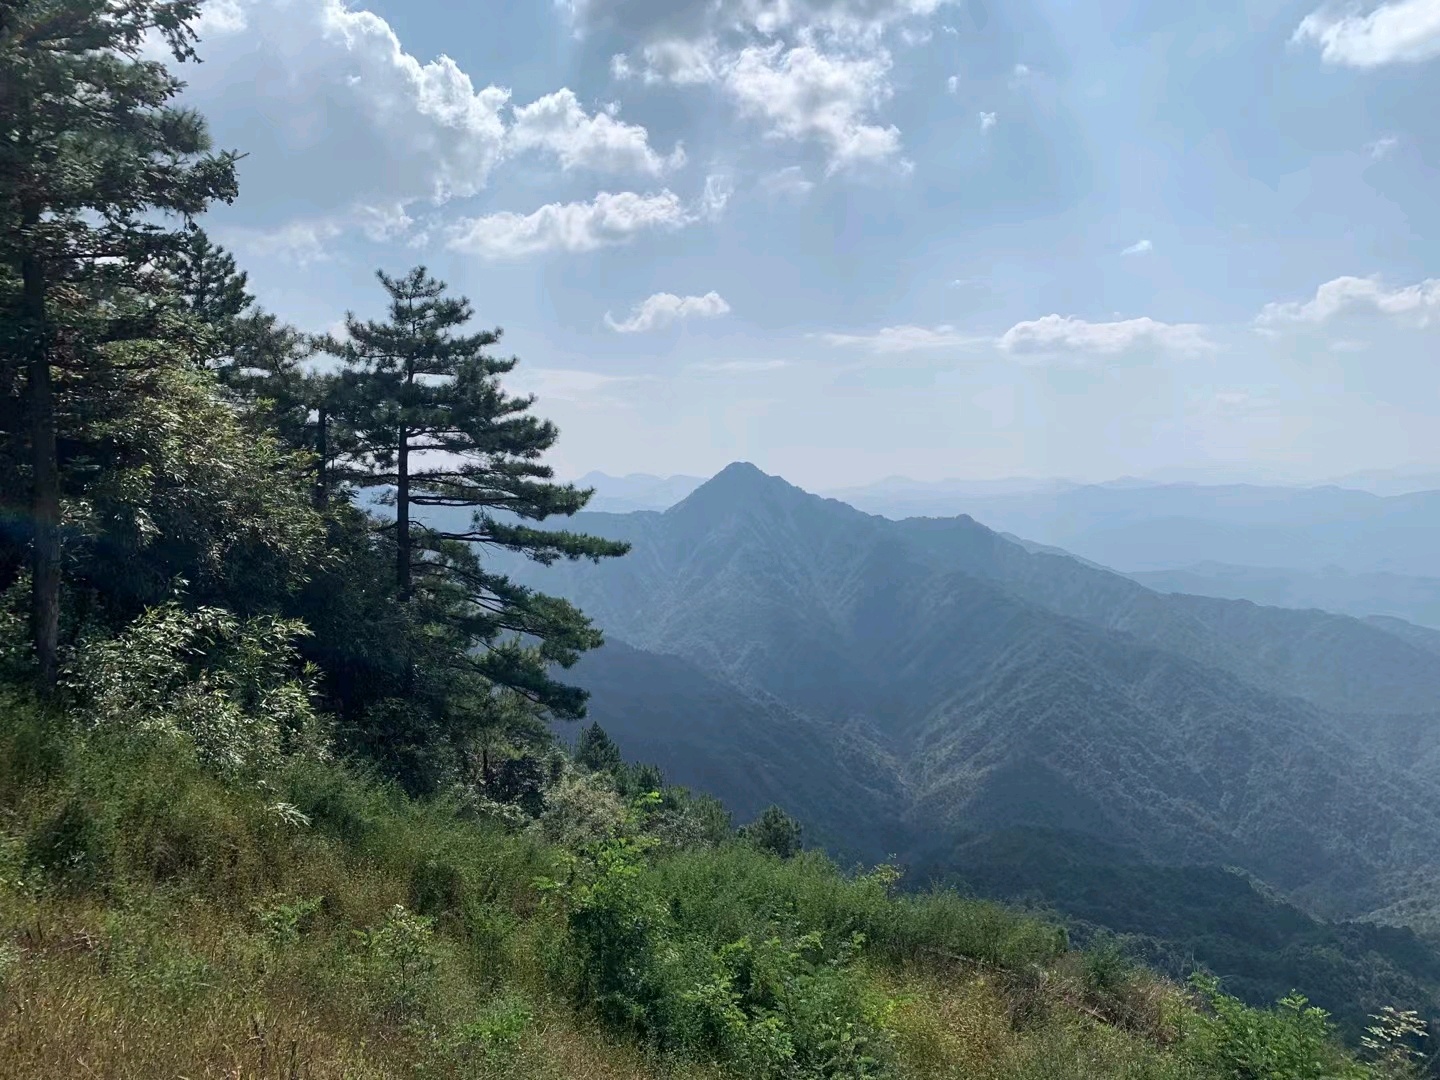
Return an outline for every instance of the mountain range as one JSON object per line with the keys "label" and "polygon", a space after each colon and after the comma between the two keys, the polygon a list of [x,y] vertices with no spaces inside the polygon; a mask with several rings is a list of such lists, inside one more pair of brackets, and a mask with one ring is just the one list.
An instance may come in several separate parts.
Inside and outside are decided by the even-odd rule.
{"label": "mountain range", "polygon": [[1440,653],[1386,625],[1343,616],[1151,591],[1133,580],[1060,554],[1030,550],[967,517],[895,521],[812,495],[743,463],[730,466],[665,512],[581,513],[565,525],[632,543],[623,559],[548,567],[501,561],[516,580],[574,599],[615,643],[584,659],[576,674],[593,692],[592,714],[634,754],[662,760],[679,780],[717,792],[743,814],[776,800],[862,858],[898,853],[918,865],[944,870],[956,846],[998,828],[1063,829],[1118,845],[1149,861],[1241,866],[1322,915],[1355,917],[1405,904],[1434,870],[1440,825]]}

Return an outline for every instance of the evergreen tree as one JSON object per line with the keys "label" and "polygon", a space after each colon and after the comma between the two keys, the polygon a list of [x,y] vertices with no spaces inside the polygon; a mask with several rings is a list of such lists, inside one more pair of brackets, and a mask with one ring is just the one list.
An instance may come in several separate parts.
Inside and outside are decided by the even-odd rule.
{"label": "evergreen tree", "polygon": [[11,0],[0,7],[0,282],[3,386],[15,403],[0,416],[9,450],[27,443],[29,507],[6,506],[7,517],[27,516],[31,566],[31,630],[40,685],[47,690],[55,684],[60,617],[62,489],[56,414],[110,358],[104,344],[154,333],[162,304],[147,302],[162,285],[152,267],[177,247],[183,235],[157,220],[157,212],[191,218],[216,200],[235,196],[235,154],[212,154],[203,119],[169,104],[184,85],[159,62],[139,58],[147,39],[158,35],[177,62],[192,59],[199,0]]}
{"label": "evergreen tree", "polygon": [[760,849],[774,854],[783,859],[788,859],[799,853],[802,847],[802,827],[797,821],[777,806],[773,805],[765,810],[759,818],[741,830],[741,836]]}
{"label": "evergreen tree", "polygon": [[[321,347],[345,361],[344,417],[353,434],[351,478],[360,485],[383,487],[396,506],[396,583],[403,596],[412,594],[417,576],[431,572],[452,573],[444,558],[435,558],[440,540],[502,546],[547,563],[561,557],[598,559],[623,554],[628,546],[592,537],[499,521],[495,513],[532,522],[581,510],[592,492],[553,482],[553,470],[538,459],[557,441],[558,429],[528,413],[535,398],[508,396],[498,378],[514,369],[518,360],[495,358],[486,351],[500,340],[500,330],[458,333],[474,317],[467,298],[446,296],[447,286],[417,267],[401,279],[377,274],[390,298],[388,322],[362,321],[346,315],[347,340],[324,339]],[[438,528],[416,524],[412,509],[423,506],[471,510],[471,521]],[[477,576],[471,582],[480,593],[504,581]]]}
{"label": "evergreen tree", "polygon": [[598,723],[593,723],[582,728],[579,734],[574,755],[575,761],[596,772],[609,772],[618,768],[623,761],[618,747]]}
{"label": "evergreen tree", "polygon": [[228,344],[226,332],[252,308],[256,299],[248,290],[248,274],[238,268],[233,255],[221,246],[214,244],[199,224],[191,223],[174,251],[163,265],[173,280],[173,290],[187,311],[216,333],[221,346]]}
{"label": "evergreen tree", "polygon": [[[554,482],[552,469],[539,460],[558,438],[555,425],[529,414],[534,398],[507,395],[498,380],[518,362],[489,355],[500,331],[461,332],[473,315],[468,299],[446,296],[447,287],[420,267],[401,278],[378,275],[390,298],[387,321],[364,321],[347,314],[345,340],[323,339],[320,347],[345,361],[341,382],[334,396],[344,441],[343,476],[361,487],[378,488],[395,507],[395,520],[385,526],[393,533],[395,587],[403,602],[414,602],[424,618],[454,636],[454,679],[476,676],[484,693],[465,690],[476,728],[492,723],[480,706],[490,691],[506,691],[505,703],[486,706],[510,711],[515,696],[554,716],[583,716],[584,692],[553,680],[549,665],[571,666],[581,652],[601,644],[601,634],[569,603],[524,589],[484,566],[478,551],[495,544],[547,564],[559,558],[598,560],[623,554],[629,545],[523,524],[581,510],[592,492]],[[453,521],[455,510],[469,511],[469,521],[441,526],[414,521],[415,506]]]}

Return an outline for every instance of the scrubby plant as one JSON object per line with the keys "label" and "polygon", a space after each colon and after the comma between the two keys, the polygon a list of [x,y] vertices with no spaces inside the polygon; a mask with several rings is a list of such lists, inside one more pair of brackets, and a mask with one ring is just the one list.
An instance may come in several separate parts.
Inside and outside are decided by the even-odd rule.
{"label": "scrubby plant", "polygon": [[293,642],[309,632],[302,622],[266,616],[243,619],[224,609],[206,607],[192,612],[171,603],[148,611],[115,638],[94,638],[79,650],[67,673],[67,683],[78,697],[80,717],[91,726],[146,737],[167,737],[187,740],[204,766],[222,774],[254,773],[277,767],[287,756],[322,756],[325,745],[312,701],[313,668],[301,664]]}

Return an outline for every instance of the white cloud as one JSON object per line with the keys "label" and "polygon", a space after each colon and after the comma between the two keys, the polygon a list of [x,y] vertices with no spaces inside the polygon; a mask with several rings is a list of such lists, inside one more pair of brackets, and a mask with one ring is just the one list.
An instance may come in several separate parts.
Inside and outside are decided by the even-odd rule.
{"label": "white cloud", "polygon": [[[202,10],[201,64],[184,72],[189,84],[184,101],[210,116],[218,145],[241,144],[251,155],[242,168],[245,197],[226,217],[251,227],[257,243],[277,248],[283,241],[257,234],[277,231],[274,218],[279,206],[309,206],[333,228],[389,239],[417,238],[416,203],[438,205],[484,191],[496,170],[516,154],[541,152],[562,168],[658,177],[684,163],[683,147],[662,152],[653,147],[645,127],[619,120],[613,107],[591,112],[566,87],[514,108],[509,89],[476,83],[455,61],[443,55],[425,62],[408,52],[390,24],[378,15],[340,0],[211,0]],[[303,220],[290,224],[292,239],[314,227]],[[307,244],[298,238],[289,246],[301,252]]]}
{"label": "white cloud", "polygon": [[1030,75],[1031,70],[1026,64],[1018,63],[1014,66],[1012,74],[1014,78],[1018,80],[1023,79]]}
{"label": "white cloud", "polygon": [[722,215],[734,190],[733,181],[727,174],[708,174],[699,203],[697,218],[712,221],[718,220]]}
{"label": "white cloud", "polygon": [[1394,136],[1384,136],[1366,145],[1365,150],[1372,160],[1379,160],[1389,155],[1399,145],[1399,139]]}
{"label": "white cloud", "polygon": [[680,296],[669,293],[653,294],[635,307],[630,317],[618,322],[607,312],[603,320],[609,328],[619,333],[634,333],[651,331],[691,317],[714,318],[730,313],[730,306],[717,292],[712,291],[700,296]]}
{"label": "white cloud", "polygon": [[816,335],[827,344],[840,347],[857,347],[881,354],[895,354],[936,349],[962,347],[980,343],[986,339],[959,333],[954,326],[945,325],[929,328],[913,325],[901,325],[883,328],[870,334],[827,333]]}
{"label": "white cloud", "polygon": [[1263,328],[1289,323],[1323,323],[1348,312],[1367,309],[1388,316],[1407,318],[1423,326],[1428,324],[1432,315],[1440,311],[1440,279],[1427,279],[1410,286],[1390,288],[1375,277],[1342,276],[1319,285],[1313,299],[1305,302],[1267,303],[1255,321]]}
{"label": "white cloud", "polygon": [[[398,194],[428,195],[437,201],[477,194],[505,152],[505,126],[502,113],[510,98],[509,91],[492,85],[477,91],[470,77],[445,55],[425,64],[404,50],[397,35],[385,20],[369,11],[348,9],[340,0],[324,0],[319,6],[320,31],[329,57],[319,74],[322,85],[312,87],[311,107],[339,94],[341,85],[391,147],[388,160],[400,163],[410,157],[423,187],[410,180]],[[299,20],[282,17],[292,6],[284,5],[267,20],[276,36],[295,35]]]}
{"label": "white cloud", "polygon": [[723,60],[717,43],[711,38],[701,40],[671,39],[646,44],[641,51],[643,62],[642,80],[647,84],[666,83],[682,86],[705,85],[718,81]]}
{"label": "white cloud", "polygon": [[1127,256],[1146,254],[1153,251],[1153,243],[1148,239],[1142,239],[1125,248],[1120,254]]}
{"label": "white cloud", "polygon": [[988,131],[996,125],[998,118],[996,112],[980,112],[979,117],[980,126],[982,132]]}
{"label": "white cloud", "polygon": [[743,114],[767,122],[769,137],[797,140],[814,139],[828,148],[830,173],[858,163],[887,161],[897,155],[901,146],[898,128],[868,122],[873,112],[893,94],[888,78],[892,60],[884,49],[865,56],[828,55],[807,44],[790,48],[778,43],[767,46],[750,46],[742,50],[724,71],[724,86]]}
{"label": "white cloud", "polygon": [[590,202],[550,203],[526,215],[510,212],[501,212],[457,221],[450,229],[448,245],[454,251],[498,260],[554,251],[581,253],[627,242],[646,231],[673,231],[697,219],[673,192],[665,189],[657,194],[599,192]]}
{"label": "white cloud", "polygon": [[946,81],[946,88],[949,93],[954,94],[958,92],[959,82],[958,76],[954,75],[950,75]]}
{"label": "white cloud", "polygon": [[554,153],[564,170],[583,168],[612,173],[629,173],[656,176],[684,165],[686,156],[680,144],[668,155],[660,155],[651,147],[647,130],[641,126],[622,122],[608,112],[586,113],[573,91],[563,88],[528,105],[515,108],[509,136],[510,146],[519,151],[540,149]]}
{"label": "white cloud", "polygon": [[1345,9],[1323,8],[1305,17],[1294,32],[1293,40],[1319,47],[1323,61],[1328,63],[1359,68],[1370,68],[1393,63],[1425,61],[1440,56],[1440,0],[1391,0],[1362,15],[1357,6]]}
{"label": "white cloud", "polygon": [[1052,314],[1040,318],[1015,324],[998,339],[997,343],[1002,350],[1015,354],[1055,353],[1068,351],[1101,354],[1119,354],[1141,345],[1149,345],[1179,352],[1199,352],[1213,347],[1197,324],[1169,324],[1146,317],[1108,322],[1091,322],[1075,317]]}
{"label": "white cloud", "polygon": [[636,12],[630,4],[609,1],[584,5],[599,21],[637,22],[632,32],[643,41],[632,53],[611,60],[612,73],[631,77],[638,71],[644,82],[684,86],[711,85],[731,100],[742,117],[764,122],[768,138],[818,142],[829,150],[831,173],[850,165],[896,160],[901,146],[898,128],[878,122],[876,114],[893,96],[891,55],[878,33],[898,19],[934,11],[941,0],[856,0],[809,4],[795,0],[747,0],[703,6],[667,5],[681,13],[672,18],[657,18],[655,12]]}
{"label": "white cloud", "polygon": [[193,25],[198,36],[203,41],[222,35],[242,32],[249,27],[248,15],[240,0],[209,0],[201,6],[199,17]]}
{"label": "white cloud", "polygon": [[767,175],[759,181],[760,188],[768,195],[775,198],[802,199],[815,187],[815,183],[807,178],[801,166],[789,166]]}

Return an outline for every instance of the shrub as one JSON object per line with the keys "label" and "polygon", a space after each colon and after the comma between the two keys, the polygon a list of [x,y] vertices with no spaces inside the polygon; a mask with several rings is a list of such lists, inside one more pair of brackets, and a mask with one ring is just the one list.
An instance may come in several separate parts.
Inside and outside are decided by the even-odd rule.
{"label": "shrub", "polygon": [[82,647],[67,671],[67,686],[79,696],[82,716],[93,726],[148,736],[183,738],[192,745],[201,764],[222,775],[273,769],[287,756],[319,756],[324,744],[312,703],[313,669],[302,667],[292,641],[310,632],[301,622],[268,617],[242,619],[223,609],[205,608],[190,612],[172,604],[149,610],[117,637],[93,640]]}
{"label": "shrub", "polygon": [[362,970],[375,1012],[391,1020],[403,1019],[417,1013],[435,986],[438,970],[438,959],[434,940],[432,919],[414,914],[401,905],[394,905],[379,927],[354,931],[360,948]]}
{"label": "shrub", "polygon": [[1272,1009],[1255,1009],[1220,991],[1219,981],[1211,976],[1195,974],[1190,983],[1210,1011],[1190,1040],[1191,1059],[1228,1080],[1361,1080],[1368,1072],[1345,1054],[1334,1038],[1328,1015],[1296,993],[1285,997]]}

